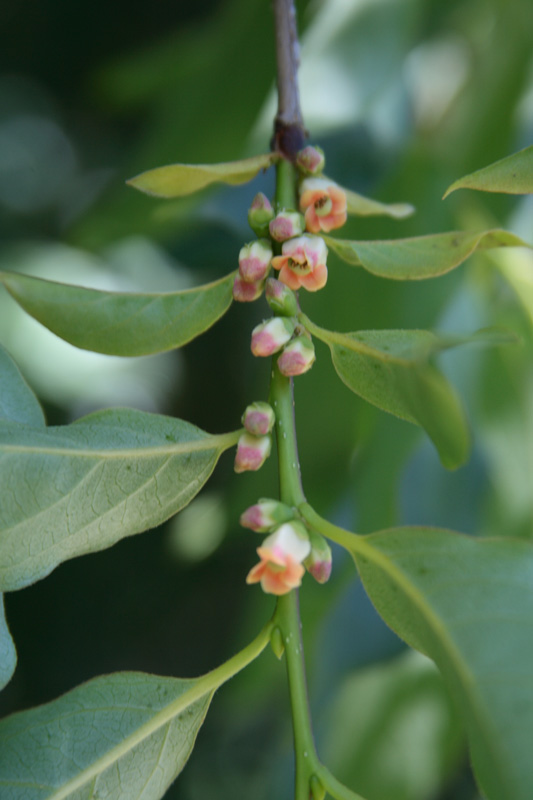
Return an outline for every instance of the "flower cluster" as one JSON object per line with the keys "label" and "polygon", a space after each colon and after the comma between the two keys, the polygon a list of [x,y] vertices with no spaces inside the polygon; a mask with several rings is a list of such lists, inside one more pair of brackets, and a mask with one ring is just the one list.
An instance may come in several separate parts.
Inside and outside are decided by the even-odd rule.
{"label": "flower cluster", "polygon": [[[256,356],[268,357],[282,351],[277,361],[278,368],[282,374],[288,377],[300,375],[308,371],[315,361],[315,353],[314,346],[310,337],[306,330],[299,326],[294,318],[283,316],[274,316],[274,317],[257,325],[252,331],[251,346],[252,353]],[[272,279],[268,279],[271,283],[270,293],[279,295],[281,290],[271,284],[283,284]]]}
{"label": "flower cluster", "polygon": [[324,538],[314,531],[308,529],[296,516],[295,510],[276,500],[263,499],[243,513],[240,520],[243,526],[262,533],[270,532],[256,552],[261,560],[250,571],[246,579],[249,584],[260,583],[264,592],[276,595],[282,595],[299,586],[306,569],[320,583],[327,581],[331,572],[331,551]]}
{"label": "flower cluster", "polygon": [[[278,208],[275,212],[268,198],[262,193],[256,194],[248,213],[249,223],[259,239],[244,246],[239,253],[239,272],[234,282],[233,295],[235,300],[242,302],[254,301],[262,294],[271,266],[279,272],[279,280],[294,291],[303,288],[313,292],[323,288],[327,281],[327,248],[323,239],[316,235],[323,231],[327,233],[343,225],[347,217],[347,202],[344,190],[331,180],[320,176],[324,167],[324,155],[319,148],[308,146],[298,153],[296,164],[302,178],[300,186],[299,210]],[[281,255],[273,255],[272,243],[282,244]]]}

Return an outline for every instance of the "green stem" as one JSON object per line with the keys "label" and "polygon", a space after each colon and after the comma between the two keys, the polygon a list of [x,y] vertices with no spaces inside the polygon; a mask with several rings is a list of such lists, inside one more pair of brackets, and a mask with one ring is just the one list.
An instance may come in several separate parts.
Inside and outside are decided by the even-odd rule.
{"label": "green stem", "polygon": [[298,506],[298,510],[303,518],[308,522],[310,526],[318,531],[326,537],[349,550],[353,549],[355,537],[358,541],[362,541],[358,535],[348,531],[333,524],[319,515],[308,503],[305,501]]}

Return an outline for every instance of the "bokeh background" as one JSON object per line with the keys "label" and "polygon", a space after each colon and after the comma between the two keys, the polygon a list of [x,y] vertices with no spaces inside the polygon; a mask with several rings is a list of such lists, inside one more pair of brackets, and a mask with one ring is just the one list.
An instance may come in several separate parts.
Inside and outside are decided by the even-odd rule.
{"label": "bokeh background", "polygon": [[[255,193],[274,189],[271,174],[240,188],[214,190],[184,201],[163,203],[134,193],[123,181],[142,170],[173,162],[209,162],[235,159],[268,150],[275,104],[273,30],[269,0],[160,0],[154,5],[94,0],[13,0],[0,5],[0,268],[98,288],[170,290],[202,283],[235,270],[240,245],[252,238],[245,212]],[[298,3],[302,48],[301,97],[310,140],[326,149],[329,175],[344,185],[384,201],[408,201],[418,209],[410,220],[351,220],[346,238],[390,238],[459,229],[505,226],[532,242],[532,199],[459,192],[443,202],[441,196],[452,180],[531,143],[533,132],[533,4],[528,0],[312,0]],[[317,365],[296,386],[298,429],[305,490],[316,509],[336,522],[362,533],[401,523],[441,525],[475,535],[531,536],[533,457],[533,261],[526,251],[481,254],[439,280],[400,284],[372,277],[331,257],[327,291],[304,298],[304,310],[320,325],[341,330],[406,327],[465,332],[496,323],[516,331],[522,343],[487,352],[468,347],[445,355],[439,363],[461,392],[471,424],[474,451],[468,464],[453,474],[443,470],[431,445],[418,430],[359,401],[336,379],[326,349],[319,346]],[[238,514],[259,497],[277,494],[274,459],[257,475],[234,476],[231,454],[225,454],[208,486],[188,509],[159,529],[121,542],[110,550],[61,565],[48,579],[6,598],[7,615],[20,657],[15,677],[0,698],[2,714],[44,702],[92,677],[120,669],[189,677],[208,671],[245,645],[272,612],[273,600],[243,583],[260,539],[238,527]],[[306,579],[301,598],[311,697],[319,750],[328,765],[369,800],[479,800],[470,773],[462,728],[431,663],[406,649],[374,613],[346,556],[335,550],[333,578],[324,588]],[[75,350],[26,317],[6,294],[0,294],[0,337],[43,402],[50,424],[63,424],[100,407],[123,405],[179,416],[215,433],[236,429],[246,403],[267,397],[269,368],[248,351],[249,329],[268,313],[266,303],[233,306],[218,326],[178,352],[139,359],[118,359]],[[269,652],[217,694],[190,762],[167,796],[172,800],[292,798],[292,742],[283,666]]]}

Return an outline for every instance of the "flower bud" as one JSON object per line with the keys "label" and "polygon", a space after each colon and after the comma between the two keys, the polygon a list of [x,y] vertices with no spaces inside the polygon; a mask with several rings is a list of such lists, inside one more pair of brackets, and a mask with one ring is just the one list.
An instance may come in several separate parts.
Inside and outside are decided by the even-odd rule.
{"label": "flower bud", "polygon": [[256,402],[251,404],[246,408],[241,421],[243,425],[249,433],[258,436],[265,435],[271,432],[275,421],[275,416],[273,408],[267,402]]}
{"label": "flower bud", "polygon": [[274,218],[274,210],[268,198],[260,191],[255,197],[248,212],[248,221],[250,226],[256,235],[260,237],[268,235],[269,227],[269,222]]}
{"label": "flower bud", "polygon": [[284,317],[275,317],[260,324],[253,329],[252,334],[251,347],[252,353],[256,356],[269,356],[279,351],[292,337],[294,330],[294,323],[291,319]]}
{"label": "flower bud", "polygon": [[257,503],[244,511],[240,518],[240,524],[244,527],[260,533],[269,532],[274,528],[284,523],[294,519],[294,512],[291,507],[279,501],[262,498]]}
{"label": "flower bud", "polygon": [[245,432],[240,437],[238,441],[234,467],[235,472],[240,473],[246,471],[256,471],[262,466],[266,459],[270,455],[271,447],[271,436],[265,436],[257,437]]}
{"label": "flower bud", "polygon": [[250,282],[245,281],[238,275],[237,275],[234,282],[233,289],[233,297],[236,302],[251,302],[257,300],[262,294],[264,286],[264,281]]}
{"label": "flower bud", "polygon": [[273,312],[278,315],[290,317],[297,315],[299,310],[297,301],[294,292],[282,282],[274,278],[268,278],[266,282],[266,298]]}
{"label": "flower bud", "polygon": [[321,781],[318,776],[313,774],[309,781],[309,786],[312,800],[325,800],[327,793]]}
{"label": "flower bud", "polygon": [[278,660],[282,660],[281,659],[284,653],[285,647],[281,630],[277,625],[273,629],[270,635],[270,644],[272,649]]}
{"label": "flower bud", "polygon": [[311,340],[305,335],[301,335],[294,338],[284,349],[277,361],[278,367],[281,373],[286,376],[293,376],[300,375],[308,371],[315,361],[315,349]]}
{"label": "flower bud", "polygon": [[253,283],[264,280],[268,273],[273,255],[272,248],[269,241],[265,239],[261,239],[241,247],[239,254],[239,273],[242,280],[246,282]]}
{"label": "flower bud", "polygon": [[305,222],[303,216],[299,213],[295,211],[281,210],[269,224],[269,229],[270,235],[276,242],[282,242],[299,235],[303,233],[305,226]]}
{"label": "flower bud", "polygon": [[321,148],[311,146],[307,146],[302,150],[297,153],[296,164],[300,171],[307,175],[317,175],[321,173],[325,166],[325,157]]}
{"label": "flower bud", "polygon": [[332,555],[330,547],[324,537],[312,530],[308,530],[308,534],[311,547],[311,552],[304,562],[305,567],[318,583],[323,583],[327,582],[330,576],[332,567]]}

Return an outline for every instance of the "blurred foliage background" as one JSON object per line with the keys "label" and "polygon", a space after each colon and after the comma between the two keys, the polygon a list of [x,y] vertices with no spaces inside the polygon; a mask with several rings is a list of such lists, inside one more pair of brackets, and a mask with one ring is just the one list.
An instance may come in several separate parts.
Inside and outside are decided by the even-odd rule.
{"label": "blurred foliage background", "polygon": [[[140,171],[168,163],[225,161],[268,150],[275,104],[273,31],[269,0],[160,1],[153,6],[81,0],[17,0],[0,6],[0,268],[101,288],[168,290],[201,283],[234,270],[242,242],[252,239],[245,212],[256,191],[272,192],[271,174],[238,189],[222,189],[178,202],[162,203],[134,193],[123,181]],[[302,47],[301,96],[310,139],[326,149],[329,175],[348,187],[382,200],[413,202],[418,213],[407,221],[369,219],[350,222],[345,238],[391,238],[450,230],[503,226],[531,241],[532,199],[458,192],[442,203],[441,196],[452,180],[531,143],[533,130],[532,2],[526,0],[305,0],[298,3]],[[475,535],[531,536],[533,528],[533,375],[532,371],[533,265],[529,252],[511,250],[479,255],[439,280],[403,284],[381,280],[331,258],[327,291],[304,299],[304,309],[317,324],[341,330],[406,327],[464,332],[497,323],[517,332],[522,343],[485,352],[472,347],[447,353],[440,362],[463,396],[472,426],[473,452],[469,464],[452,474],[443,470],[432,447],[418,430],[359,401],[337,379],[322,347],[315,368],[296,384],[297,419],[304,484],[310,502],[331,520],[362,533],[401,523],[435,524]],[[20,656],[16,674],[0,700],[2,714],[44,702],[96,675],[121,669],[187,677],[210,670],[246,643],[274,608],[272,599],[243,584],[259,540],[237,526],[240,512],[259,497],[277,494],[274,459],[257,475],[233,476],[232,455],[225,455],[208,486],[186,511],[160,529],[122,542],[108,551],[66,563],[43,582],[6,598],[7,614]],[[374,613],[347,558],[336,550],[332,582],[321,588],[306,580],[301,597],[312,706],[320,752],[328,765],[370,800],[477,800],[460,724],[431,663],[404,647]],[[180,416],[214,433],[235,429],[245,404],[267,396],[269,367],[248,352],[249,331],[267,312],[266,304],[235,305],[215,328],[179,352],[140,359],[119,359],[78,351],[38,326],[4,294],[0,295],[0,338],[44,403],[49,424],[62,424],[99,407],[123,405]],[[283,666],[268,653],[222,691],[210,711],[187,770],[167,795],[172,800],[292,797],[292,742]]]}

